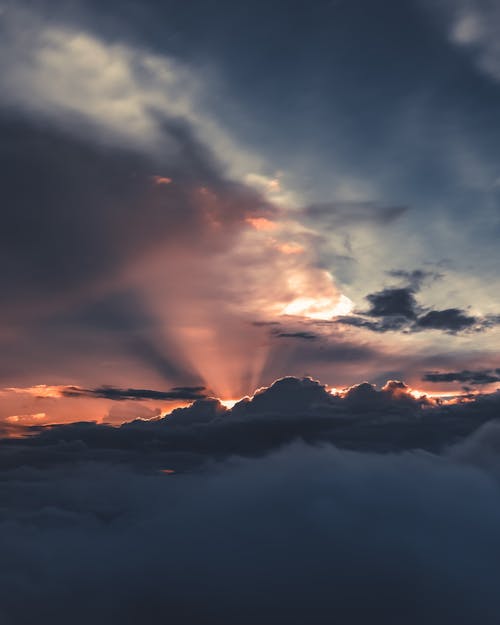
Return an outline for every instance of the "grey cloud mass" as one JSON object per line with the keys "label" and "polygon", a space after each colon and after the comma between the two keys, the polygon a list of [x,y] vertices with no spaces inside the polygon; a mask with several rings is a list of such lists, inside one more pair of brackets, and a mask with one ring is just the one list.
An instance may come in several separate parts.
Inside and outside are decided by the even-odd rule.
{"label": "grey cloud mass", "polygon": [[[471,624],[496,625],[500,614],[497,586],[500,546],[497,530],[500,518],[498,447],[499,425],[492,425],[440,456],[418,452],[378,455],[296,444],[259,459],[234,458],[199,472],[169,473],[172,457],[157,458],[162,471],[127,462],[110,451],[105,459],[80,462],[70,470],[42,465],[43,449],[24,456],[25,466],[13,466],[4,474],[0,487],[4,509],[0,539],[3,557],[0,614],[5,625],[38,622],[62,625],[70,615],[74,624],[159,623],[168,617],[212,624],[249,623],[264,619],[277,624],[329,623],[338,618],[354,624],[403,622],[413,625]],[[60,443],[49,452],[49,456],[82,454],[83,443]]]}

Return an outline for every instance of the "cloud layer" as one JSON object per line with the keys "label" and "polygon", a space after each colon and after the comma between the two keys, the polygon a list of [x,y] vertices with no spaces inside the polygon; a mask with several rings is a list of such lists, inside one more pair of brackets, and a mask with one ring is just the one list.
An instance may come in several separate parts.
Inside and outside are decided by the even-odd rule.
{"label": "cloud layer", "polygon": [[[500,548],[497,528],[500,521],[499,464],[494,450],[499,438],[498,425],[492,425],[441,457],[417,452],[378,455],[296,444],[261,458],[245,460],[238,457],[200,472],[172,473],[169,456],[162,457],[161,471],[107,450],[105,459],[81,462],[70,467],[43,466],[43,451],[35,447],[22,463],[3,470],[0,488],[3,505],[1,544],[3,561],[0,590],[2,622],[8,625],[37,622],[66,623],[70,613],[74,625],[104,625],[162,622],[166,618],[223,625],[238,622],[250,624],[262,619],[284,624],[329,623],[334,619],[361,625],[368,622],[444,625],[479,623],[494,625],[500,616],[497,588]],[[77,455],[83,443],[71,443],[49,454]]]}

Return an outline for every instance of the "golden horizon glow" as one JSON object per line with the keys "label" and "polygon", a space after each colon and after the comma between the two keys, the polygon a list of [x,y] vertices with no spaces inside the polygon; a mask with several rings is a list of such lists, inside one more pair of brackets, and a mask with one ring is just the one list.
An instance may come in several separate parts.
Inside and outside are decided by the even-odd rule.
{"label": "golden horizon glow", "polygon": [[40,413],[29,414],[19,415],[13,415],[6,417],[6,421],[10,423],[23,424],[30,424],[39,422],[45,419],[47,415],[44,411]]}
{"label": "golden horizon glow", "polygon": [[245,397],[240,397],[242,398],[234,399],[219,399],[219,402],[227,408],[229,409],[233,408],[233,406],[244,398]]}
{"label": "golden horizon glow", "polygon": [[64,396],[63,391],[68,388],[67,385],[52,385],[40,384],[28,387],[8,387],[1,390],[0,392],[9,392],[19,394],[28,394],[35,397],[46,398],[60,398]]}

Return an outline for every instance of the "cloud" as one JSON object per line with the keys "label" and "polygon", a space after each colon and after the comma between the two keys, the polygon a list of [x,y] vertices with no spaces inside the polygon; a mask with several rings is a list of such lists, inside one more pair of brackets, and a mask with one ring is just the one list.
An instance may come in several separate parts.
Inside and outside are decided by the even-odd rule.
{"label": "cloud", "polygon": [[179,408],[175,409],[165,417],[167,426],[175,425],[184,426],[188,426],[195,423],[208,423],[219,417],[223,416],[226,413],[227,409],[218,399],[211,398],[199,399],[186,408]]}
{"label": "cloud", "polygon": [[[330,272],[319,266],[309,230],[274,202],[279,179],[273,176],[269,194],[262,186],[264,166],[237,145],[210,113],[208,88],[195,68],[116,36],[111,41],[79,23],[71,9],[55,19],[28,5],[18,8],[9,5],[2,18],[2,72],[0,170],[4,209],[0,243],[0,259],[12,269],[0,276],[0,288],[11,294],[0,315],[7,340],[0,339],[4,360],[0,377],[27,386],[47,379],[84,388],[95,388],[103,378],[101,366],[111,369],[109,384],[121,389],[132,376],[140,375],[142,388],[155,388],[161,381],[169,385],[207,385],[224,398],[237,396],[256,388],[270,349],[264,330],[246,328],[250,319],[271,319],[286,315],[324,319],[350,308],[351,303],[339,290]],[[254,224],[273,224],[272,231],[255,229]]]}
{"label": "cloud", "polygon": [[457,332],[471,328],[477,325],[478,321],[476,317],[467,314],[462,310],[454,308],[443,310],[436,310],[430,311],[418,319],[416,325],[421,328],[430,329],[439,329],[451,332]]}
{"label": "cloud", "polygon": [[[195,465],[204,464],[210,459],[227,457],[236,454],[253,456],[269,452],[293,441],[316,443],[326,442],[357,450],[396,451],[419,448],[437,451],[468,435],[487,421],[496,418],[500,400],[498,393],[468,397],[446,403],[415,392],[402,382],[391,380],[380,389],[366,382],[341,391],[332,392],[324,385],[310,378],[287,377],[259,390],[251,397],[244,398],[229,409],[214,398],[198,399],[191,406],[176,409],[160,418],[154,415],[150,421],[139,418],[118,427],[88,423],[80,423],[24,428],[29,438],[9,442],[9,449],[50,447],[64,441],[69,444],[84,444],[84,457],[93,457],[105,448],[118,453],[152,452],[152,464],[157,462],[156,454],[173,453],[180,454],[180,467],[186,454]],[[141,404],[135,417],[141,417]],[[173,468],[178,468],[175,458]]]}
{"label": "cloud", "polygon": [[340,324],[345,325],[368,329],[374,332],[382,332],[395,331],[403,329],[407,326],[408,322],[405,317],[392,316],[380,320],[374,321],[358,316],[339,316],[336,321]]}
{"label": "cloud", "polygon": [[294,338],[308,340],[316,340],[318,337],[318,335],[312,332],[303,331],[289,332],[276,331],[271,333],[278,338]]}
{"label": "cloud", "polygon": [[491,384],[500,381],[500,369],[488,369],[486,370],[466,370],[451,372],[439,372],[435,371],[424,374],[422,380],[437,383],[446,382],[444,383],[458,382],[466,384],[481,385]]}
{"label": "cloud", "polygon": [[496,81],[500,81],[500,46],[499,42],[500,28],[500,9],[496,3],[485,0],[474,2],[467,0],[452,1],[448,0],[438,7],[443,10],[448,22],[449,37],[453,43],[469,51],[474,58],[480,70]]}
{"label": "cloud", "polygon": [[[252,624],[264,614],[273,614],[273,622],[299,625],[314,617],[314,623],[331,623],[333,594],[336,618],[357,624],[394,618],[413,625],[480,622],[495,625],[500,613],[496,581],[499,571],[500,476],[498,423],[499,393],[475,397],[474,401],[447,405],[414,396],[406,384],[393,379],[380,389],[364,382],[336,394],[314,379],[284,378],[228,409],[215,399],[202,399],[150,422],[139,420],[120,427],[87,423],[11,430],[10,435],[24,432],[28,437],[0,441],[0,492],[3,507],[0,540],[4,567],[0,587],[0,615],[5,623],[40,621],[65,624],[75,601],[81,607],[71,618],[76,625],[155,622],[167,613],[173,618],[221,624],[239,622]],[[125,400],[112,403],[119,408],[139,405]],[[415,588],[424,598],[415,609]]]}
{"label": "cloud", "polygon": [[[310,621],[322,625],[335,619],[355,624],[396,621],[412,625],[468,625],[474,622],[496,625],[500,616],[497,581],[500,570],[498,454],[489,453],[489,463],[477,464],[487,449],[493,451],[494,428],[489,428],[442,456],[421,453],[381,454],[341,451],[333,447],[296,444],[260,458],[234,459],[198,470],[171,473],[170,456],[158,457],[158,468],[145,467],[137,457],[80,462],[70,468],[44,465],[36,447],[28,464],[3,471],[1,487],[3,509],[0,542],[2,551],[1,618],[6,624],[40,622],[62,625],[70,613],[73,624],[122,625],[159,622],[167,613],[171,619],[222,625],[236,622],[249,625],[271,614],[274,623],[297,625]],[[48,453],[75,456],[83,446],[60,445]]]}
{"label": "cloud", "polygon": [[441,279],[444,275],[438,272],[419,269],[415,269],[410,271],[404,270],[391,270],[386,273],[392,277],[399,278],[414,292],[419,291],[426,282],[432,282]]}
{"label": "cloud", "polygon": [[103,423],[108,424],[114,424],[119,425],[123,423],[137,419],[151,420],[161,417],[161,409],[148,407],[147,405],[138,405],[137,401],[125,401],[127,400],[113,403],[105,417],[103,419]]}
{"label": "cloud", "polygon": [[[83,21],[77,7],[56,15],[45,5],[36,6],[23,2],[16,5],[10,3],[5,7],[0,20],[2,36],[2,94],[0,99],[5,107],[16,108],[35,116],[49,120],[77,135],[87,138],[90,132],[97,141],[162,155],[169,154],[171,161],[180,155],[176,137],[163,123],[168,120],[177,120],[190,127],[198,142],[211,146],[229,174],[243,182],[245,172],[258,169],[263,165],[258,157],[241,148],[217,122],[205,103],[207,86],[200,73],[172,55],[158,54],[115,36],[111,41],[85,27],[97,19],[92,13]],[[149,173],[157,179],[171,180],[172,176],[153,170]]]}
{"label": "cloud", "polygon": [[366,298],[370,306],[366,311],[362,311],[356,315],[338,316],[337,323],[368,329],[374,332],[403,331],[407,333],[418,332],[424,330],[440,330],[450,334],[454,334],[465,331],[484,331],[499,323],[496,315],[479,316],[471,315],[464,310],[457,308],[452,308],[441,310],[429,310],[419,304],[415,296],[420,290],[425,281],[429,279],[435,280],[441,278],[441,274],[419,270],[409,271],[395,270],[387,273],[393,277],[402,278],[407,284],[406,286],[385,288],[380,291],[368,294]]}
{"label": "cloud", "polygon": [[325,228],[336,228],[361,223],[368,223],[382,226],[393,222],[403,215],[409,209],[404,206],[381,206],[373,202],[364,202],[346,201],[348,202],[324,203],[319,203],[310,205],[303,208],[301,212],[306,219],[310,219],[316,223],[320,222]]}
{"label": "cloud", "polygon": [[163,391],[147,389],[137,389],[131,388],[125,389],[117,388],[110,386],[104,386],[93,389],[86,389],[73,386],[67,386],[62,392],[63,396],[68,397],[80,397],[84,396],[108,399],[115,401],[148,399],[155,400],[194,400],[206,397],[205,393],[206,389],[202,386],[192,387],[175,387],[168,391]]}
{"label": "cloud", "polygon": [[[159,188],[150,183],[149,173],[154,166],[152,160],[132,152],[93,145],[29,122],[14,122],[0,118],[4,138],[0,152],[4,203],[4,223],[0,237],[3,261],[10,263],[12,270],[1,278],[1,286],[12,294],[3,316],[11,310],[16,317],[22,304],[25,316],[29,313],[34,300],[49,292],[59,296],[44,305],[49,310],[61,301],[61,296],[85,289],[91,294],[98,286],[126,269],[133,262],[175,240],[176,247],[190,244],[196,239],[209,243],[204,235],[212,228],[207,221],[208,206],[194,193],[198,185],[205,185],[217,192],[220,231],[209,240],[212,247],[229,245],[239,218],[242,225],[246,216],[262,210],[263,200],[249,189],[221,179],[202,148],[193,143],[187,130],[182,130],[178,137],[180,146],[190,153],[186,162],[180,159],[168,169],[176,170],[177,183]],[[30,185],[23,185],[24,178],[30,178]],[[85,253],[91,246],[92,255]]]}
{"label": "cloud", "polygon": [[398,316],[412,320],[415,316],[416,302],[413,289],[409,288],[389,288],[366,296],[371,308],[365,313],[369,316],[381,317],[392,316]]}

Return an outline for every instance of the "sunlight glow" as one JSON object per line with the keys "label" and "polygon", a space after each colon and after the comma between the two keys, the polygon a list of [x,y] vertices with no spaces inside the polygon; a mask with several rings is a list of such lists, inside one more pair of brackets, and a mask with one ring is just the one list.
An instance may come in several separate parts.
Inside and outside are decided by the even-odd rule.
{"label": "sunlight glow", "polygon": [[44,398],[56,398],[63,397],[63,392],[67,387],[62,385],[58,386],[41,384],[29,387],[9,387],[2,390],[5,392],[10,392],[18,394],[26,394],[37,397]]}
{"label": "sunlight glow", "polygon": [[240,401],[241,401],[241,398],[237,399],[227,399],[223,400],[221,399],[219,400],[222,405],[229,409],[233,408],[234,405]]}
{"label": "sunlight glow", "polygon": [[298,297],[284,307],[281,314],[288,315],[301,316],[317,320],[327,320],[337,316],[349,314],[353,308],[353,303],[349,298],[341,294],[339,298],[323,297],[319,298],[307,297]]}
{"label": "sunlight glow", "polygon": [[283,243],[277,243],[276,248],[282,253],[287,255],[300,254],[305,253],[305,248],[301,245],[297,243],[291,242],[285,242]]}
{"label": "sunlight glow", "polygon": [[259,231],[264,231],[264,232],[276,230],[278,228],[278,224],[266,218],[262,217],[247,217],[245,221],[255,229]]}
{"label": "sunlight glow", "polygon": [[43,412],[41,413],[30,414],[22,415],[13,415],[6,417],[6,421],[10,423],[21,423],[29,425],[29,424],[36,423],[45,419],[47,414]]}

